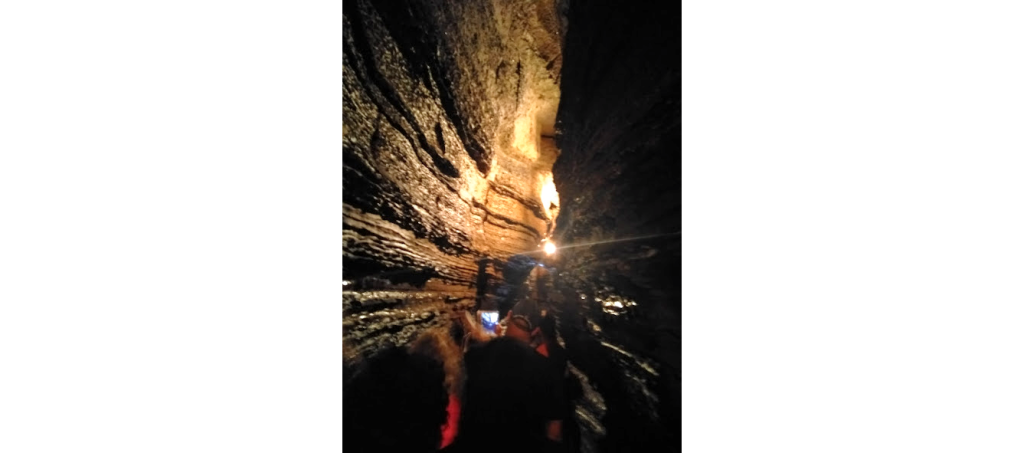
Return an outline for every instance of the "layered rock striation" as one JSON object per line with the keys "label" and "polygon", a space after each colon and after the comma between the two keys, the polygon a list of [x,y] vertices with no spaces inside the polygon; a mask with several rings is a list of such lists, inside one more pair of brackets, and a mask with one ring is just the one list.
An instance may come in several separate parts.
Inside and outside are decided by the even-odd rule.
{"label": "layered rock striation", "polygon": [[447,323],[452,314],[493,298],[502,282],[504,264],[514,255],[534,252],[553,228],[558,208],[541,196],[545,185],[552,181],[551,169],[558,154],[553,138],[559,91],[563,23],[553,2],[518,1],[422,2],[356,0],[345,5],[343,21],[344,46],[343,175],[344,254],[343,263],[346,353],[370,351],[384,341],[403,342],[425,327]]}

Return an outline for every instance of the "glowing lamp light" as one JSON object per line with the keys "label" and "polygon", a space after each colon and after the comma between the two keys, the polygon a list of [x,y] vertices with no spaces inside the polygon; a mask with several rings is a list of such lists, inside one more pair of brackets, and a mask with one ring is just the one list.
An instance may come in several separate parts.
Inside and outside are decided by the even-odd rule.
{"label": "glowing lamp light", "polygon": [[552,255],[556,252],[557,248],[553,242],[548,241],[544,243],[543,248],[544,252],[548,255]]}

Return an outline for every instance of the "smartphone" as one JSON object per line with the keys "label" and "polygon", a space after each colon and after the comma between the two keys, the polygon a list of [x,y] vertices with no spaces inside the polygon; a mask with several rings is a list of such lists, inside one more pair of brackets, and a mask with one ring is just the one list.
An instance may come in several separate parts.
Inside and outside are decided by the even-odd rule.
{"label": "smartphone", "polygon": [[481,321],[482,325],[486,331],[492,334],[497,334],[496,328],[499,322],[499,314],[496,310],[494,311],[480,311]]}

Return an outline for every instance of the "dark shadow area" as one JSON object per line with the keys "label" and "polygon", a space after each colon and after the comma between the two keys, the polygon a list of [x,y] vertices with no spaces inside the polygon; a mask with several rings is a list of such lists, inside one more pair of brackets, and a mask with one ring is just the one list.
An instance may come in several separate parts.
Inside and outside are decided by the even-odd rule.
{"label": "dark shadow area", "polygon": [[514,255],[502,264],[501,271],[504,282],[497,290],[497,296],[499,315],[502,316],[510,310],[514,304],[525,298],[529,293],[529,288],[526,284],[530,275],[537,263],[533,258],[525,255]]}

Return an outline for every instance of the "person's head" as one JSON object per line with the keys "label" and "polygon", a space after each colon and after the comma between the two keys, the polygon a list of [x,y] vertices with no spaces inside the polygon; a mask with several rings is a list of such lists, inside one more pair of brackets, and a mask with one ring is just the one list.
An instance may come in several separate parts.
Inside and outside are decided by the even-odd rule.
{"label": "person's head", "polygon": [[557,337],[556,327],[556,323],[553,315],[548,312],[547,315],[542,317],[539,325],[540,331],[543,336],[545,340],[551,341],[555,341]]}
{"label": "person's head", "polygon": [[355,364],[343,385],[343,449],[347,452],[379,452],[383,451],[428,452],[436,451],[440,444],[441,438],[440,426],[446,421],[448,397],[445,385],[445,374],[441,363],[427,356],[411,353],[406,348],[391,346],[364,360]]}
{"label": "person's head", "polygon": [[510,310],[507,316],[507,329],[505,335],[530,344],[537,336],[540,332],[540,326],[542,319],[537,304],[531,301],[520,301]]}
{"label": "person's head", "polygon": [[465,359],[467,375],[464,401],[457,442],[467,447],[469,451],[537,451],[544,438],[550,390],[548,381],[544,381],[546,366],[542,357],[521,341],[510,338],[496,338],[470,350]]}

